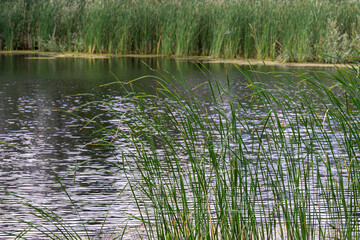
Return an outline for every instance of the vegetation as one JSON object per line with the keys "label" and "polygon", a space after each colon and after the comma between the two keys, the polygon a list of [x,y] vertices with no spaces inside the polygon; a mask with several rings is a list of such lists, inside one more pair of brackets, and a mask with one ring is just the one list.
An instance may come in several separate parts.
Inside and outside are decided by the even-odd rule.
{"label": "vegetation", "polygon": [[[107,115],[121,121],[115,126],[100,126],[99,132],[104,132],[99,144],[106,144],[118,155],[119,162],[113,164],[126,174],[129,183],[120,191],[130,191],[139,211],[138,216],[130,215],[143,223],[143,238],[150,239],[358,239],[360,235],[360,174],[359,157],[360,140],[359,124],[360,94],[359,71],[357,67],[338,68],[336,76],[318,72],[302,74],[296,80],[288,74],[276,75],[264,73],[274,78],[270,85],[261,79],[263,74],[239,69],[246,81],[243,85],[230,81],[220,82],[213,79],[205,67],[198,66],[209,78],[208,82],[195,86],[189,86],[183,81],[158,72],[156,76],[145,76],[125,83],[117,81],[107,87],[120,86],[128,92],[114,101],[104,102],[108,109]],[[30,226],[15,237],[22,238],[34,229],[52,239],[81,239],[81,235],[58,215],[46,208],[42,208],[17,196],[12,196],[34,212],[33,216],[51,223],[55,227],[43,226],[30,221],[18,220]],[[146,93],[137,87],[137,80],[155,80],[157,90],[153,93]],[[115,237],[121,238],[126,235],[127,230],[125,225]],[[61,182],[61,177],[57,179],[76,210],[76,206]],[[230,92],[235,86],[243,88],[240,95]],[[118,142],[126,142],[127,148],[118,148]],[[81,220],[81,225],[86,230],[85,223]],[[92,235],[86,231],[87,239]],[[130,111],[124,110],[123,103]],[[98,115],[86,124],[93,122]]]}
{"label": "vegetation", "polygon": [[232,58],[238,57],[280,60],[285,61],[333,62],[336,60],[328,56],[336,56],[345,61],[350,60],[355,48],[359,46],[360,38],[360,27],[359,23],[360,5],[359,1],[303,0],[286,1],[280,0],[269,1],[265,0],[210,0],[198,1],[188,0],[176,1],[144,0],[140,1],[130,0],[72,0],[41,0],[37,1],[27,0],[1,1],[0,12],[0,50],[28,49],[46,51],[65,51],[125,54],[133,53],[140,54],[160,54],[182,56],[197,55]]}
{"label": "vegetation", "polygon": [[[157,96],[138,93],[132,89],[122,102],[133,102],[136,114],[120,112],[113,108],[113,114],[120,119],[125,119],[119,127],[107,132],[116,149],[116,139],[129,141],[129,149],[122,151],[123,166],[134,166],[125,170],[148,238],[154,239],[356,239],[360,237],[360,220],[359,128],[360,87],[357,67],[339,69],[335,76],[318,73],[303,74],[298,82],[285,75],[275,77],[270,88],[261,80],[261,76],[239,69],[248,82],[242,96],[231,94],[231,81],[223,83],[210,79],[206,85],[190,87],[185,82],[163,76],[157,79],[158,87]],[[128,87],[135,82],[131,81],[123,86]]]}

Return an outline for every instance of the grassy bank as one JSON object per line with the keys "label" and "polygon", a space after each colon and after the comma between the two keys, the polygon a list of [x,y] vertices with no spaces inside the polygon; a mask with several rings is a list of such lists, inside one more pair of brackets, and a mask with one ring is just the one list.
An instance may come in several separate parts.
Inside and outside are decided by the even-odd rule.
{"label": "grassy bank", "polygon": [[337,61],[326,55],[342,57],[344,61],[350,60],[355,47],[360,45],[360,28],[359,23],[360,3],[356,1],[334,1],[316,0],[274,1],[263,0],[255,1],[239,0],[233,1],[227,0],[221,1],[209,0],[205,1],[175,0],[166,1],[146,0],[142,1],[120,0],[111,1],[61,0],[52,1],[46,0],[33,1],[25,0],[2,0],[0,11],[0,49],[5,50],[23,49],[49,51],[58,51],[127,54],[159,54],[185,56],[199,55],[232,58],[239,57],[305,62],[332,62]]}

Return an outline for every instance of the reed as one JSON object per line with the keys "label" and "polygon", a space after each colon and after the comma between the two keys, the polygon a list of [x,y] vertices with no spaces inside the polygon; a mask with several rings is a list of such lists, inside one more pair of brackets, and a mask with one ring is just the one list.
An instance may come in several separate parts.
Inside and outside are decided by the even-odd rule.
{"label": "reed", "polygon": [[[232,95],[230,81],[220,82],[211,79],[204,85],[188,86],[185,81],[169,78],[165,75],[151,77],[157,81],[157,95],[149,95],[134,88],[136,80],[123,84],[130,92],[128,100],[132,99],[136,113],[129,114],[125,119],[133,119],[123,123],[122,132],[106,133],[120,141],[128,140],[132,150],[123,152],[122,158],[126,164],[136,167],[131,171],[126,171],[134,198],[139,208],[139,217],[145,226],[147,237],[151,239],[323,239],[331,238],[350,239],[359,237],[359,143],[358,121],[359,105],[358,69],[350,66],[339,70],[336,75],[318,77],[320,73],[301,74],[299,82],[285,75],[273,77],[277,88],[269,87],[261,81],[261,75],[239,69],[247,81],[244,96]],[[123,117],[124,113],[113,110],[114,117]],[[197,93],[208,92],[206,96]]]}
{"label": "reed", "polygon": [[217,1],[213,0],[203,1],[161,1],[151,0],[139,1],[123,0],[107,1],[65,0],[49,1],[45,0],[35,1],[16,0],[3,2],[0,11],[0,48],[5,50],[26,49],[49,51],[66,51],[125,54],[133,53],[142,54],[160,54],[182,56],[191,56],[196,55],[231,58],[238,57],[304,62],[334,62],[340,58],[344,61],[351,61],[360,39],[358,19],[360,6],[357,1],[344,1],[340,2],[323,0],[270,1],[264,0],[256,1],[238,0]]}

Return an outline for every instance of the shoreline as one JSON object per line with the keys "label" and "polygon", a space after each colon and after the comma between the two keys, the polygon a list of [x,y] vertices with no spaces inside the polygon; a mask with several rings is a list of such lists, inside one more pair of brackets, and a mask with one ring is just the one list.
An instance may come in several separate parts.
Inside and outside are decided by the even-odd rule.
{"label": "shoreline", "polygon": [[37,55],[39,56],[29,57],[26,59],[45,59],[68,58],[100,59],[119,58],[133,57],[134,58],[165,58],[172,59],[178,61],[195,61],[205,63],[214,63],[231,64],[247,66],[254,65],[278,66],[289,67],[329,67],[327,68],[346,67],[352,64],[343,64],[307,62],[282,62],[274,60],[263,60],[255,59],[235,58],[229,59],[221,58],[217,58],[209,56],[189,56],[185,57],[175,56],[171,56],[158,54],[126,54],[122,55],[110,54],[100,54],[68,52],[63,53],[55,52],[46,52],[26,50],[15,50],[13,51],[0,51],[0,55],[23,55],[30,54]]}

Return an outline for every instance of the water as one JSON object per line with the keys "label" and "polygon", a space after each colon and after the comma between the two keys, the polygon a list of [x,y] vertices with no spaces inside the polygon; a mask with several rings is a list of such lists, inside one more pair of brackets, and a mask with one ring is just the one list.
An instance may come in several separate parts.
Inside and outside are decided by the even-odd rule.
{"label": "water", "polygon": [[[75,116],[64,112],[91,101],[103,100],[116,100],[126,95],[125,91],[116,85],[100,87],[116,80],[127,81],[142,76],[155,74],[153,70],[158,70],[168,76],[168,72],[185,79],[190,86],[195,86],[209,78],[215,78],[226,83],[225,71],[228,72],[233,91],[239,95],[246,95],[246,83],[239,72],[232,66],[223,64],[208,64],[209,72],[201,73],[193,62],[154,58],[75,59],[71,58],[49,59],[37,58],[32,55],[0,55],[0,142],[7,143],[0,145],[0,188],[24,198],[36,205],[40,205],[54,212],[82,234],[86,234],[80,223],[90,221],[87,226],[90,235],[99,232],[105,219],[106,223],[104,228],[108,231],[119,231],[127,224],[134,229],[142,226],[135,220],[128,221],[130,214],[137,215],[137,209],[129,191],[121,191],[126,185],[127,179],[114,164],[122,167],[121,162],[106,146],[93,144],[97,135],[92,135],[94,128],[91,124],[83,127],[87,121],[84,117],[90,118],[102,113],[106,106],[100,103],[95,103],[71,112],[81,116]],[[25,223],[16,222],[16,219],[35,222],[39,221],[28,213],[30,209],[13,201],[19,199],[5,194],[0,191],[0,231],[17,234],[26,227]],[[135,84],[147,93],[155,93],[156,84],[152,78],[139,80]],[[105,114],[95,119],[104,125],[116,125],[118,121]],[[306,71],[310,69],[288,68],[272,68],[271,71]],[[118,111],[131,111],[131,104],[117,106]],[[264,82],[270,87],[274,85],[270,77]],[[4,233],[0,233],[0,239],[11,239]],[[124,143],[118,143],[124,151],[128,146]],[[204,90],[201,95],[210,96],[210,92]],[[63,177],[61,181],[63,186],[56,182],[58,177]],[[74,172],[74,165],[82,163]],[[259,66],[256,70],[266,70]],[[36,233],[28,235],[34,237]],[[73,209],[76,204],[77,210]],[[70,197],[65,193],[64,188]]]}

